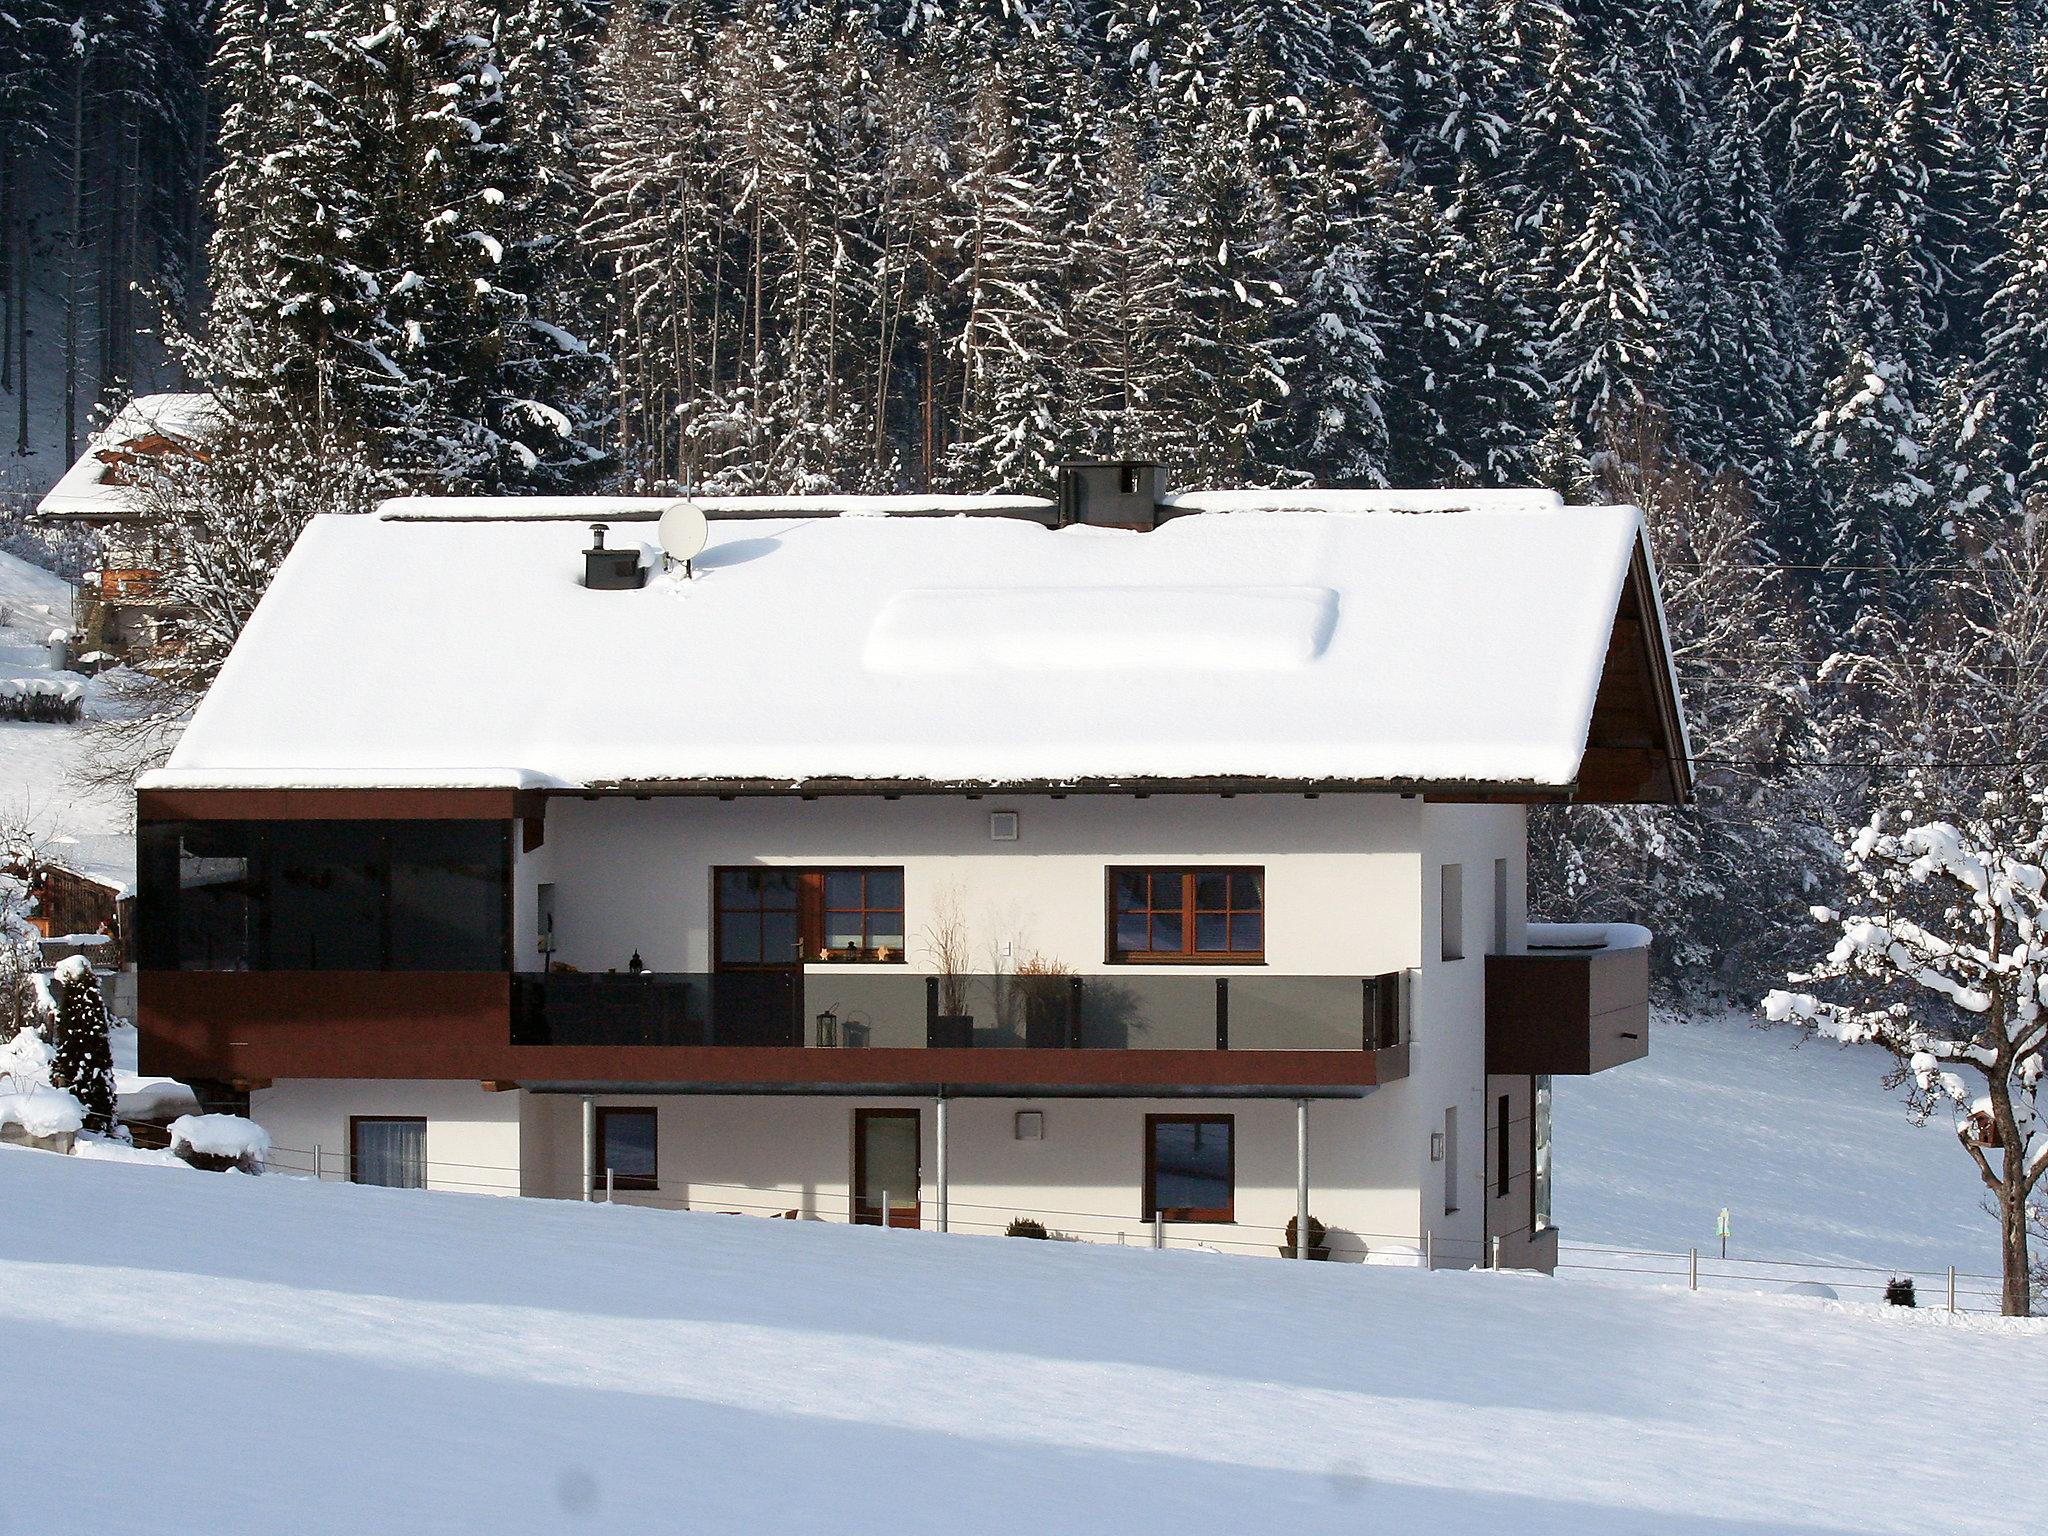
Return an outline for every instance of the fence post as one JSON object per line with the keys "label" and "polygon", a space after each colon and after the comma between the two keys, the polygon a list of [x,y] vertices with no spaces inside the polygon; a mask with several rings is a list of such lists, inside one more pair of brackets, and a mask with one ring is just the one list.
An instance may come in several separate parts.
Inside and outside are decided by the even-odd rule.
{"label": "fence post", "polygon": [[606,1195],[606,1204],[613,1203],[614,1193],[614,1170],[608,1164],[605,1171]]}
{"label": "fence post", "polygon": [[1957,1311],[1957,1271],[1955,1266],[1951,1265],[1948,1269],[1947,1294],[1948,1311],[1953,1314]]}
{"label": "fence post", "polygon": [[1496,1271],[1501,1270],[1501,1237],[1496,1234],[1491,1239],[1489,1259],[1491,1268]]}
{"label": "fence post", "polygon": [[889,1192],[884,1187],[880,1192],[879,1226],[886,1231],[890,1224],[891,1218],[891,1210]]}
{"label": "fence post", "polygon": [[317,1181],[323,1181],[323,1158],[321,1145],[317,1143],[314,1149],[314,1176]]}
{"label": "fence post", "polygon": [[1425,1271],[1433,1271],[1434,1267],[1433,1250],[1433,1229],[1426,1228],[1424,1236],[1425,1256]]}
{"label": "fence post", "polygon": [[1163,1249],[1163,1214],[1156,1209],[1153,1218],[1152,1247],[1156,1250]]}
{"label": "fence post", "polygon": [[1698,1288],[1698,1251],[1696,1245],[1690,1250],[1689,1271],[1689,1289],[1696,1292]]}

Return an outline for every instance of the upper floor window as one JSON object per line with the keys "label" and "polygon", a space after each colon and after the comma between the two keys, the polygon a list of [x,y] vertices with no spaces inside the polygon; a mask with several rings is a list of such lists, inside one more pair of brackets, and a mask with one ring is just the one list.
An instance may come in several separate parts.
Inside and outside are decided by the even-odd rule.
{"label": "upper floor window", "polygon": [[1122,868],[1109,870],[1110,918],[1110,959],[1127,962],[1193,961],[1223,963],[1257,962],[1264,958],[1263,869],[1241,868]]}
{"label": "upper floor window", "polygon": [[194,970],[488,971],[509,969],[508,898],[510,849],[507,825],[496,821],[323,821],[152,823],[140,831],[141,959],[147,968]]}
{"label": "upper floor window", "polygon": [[720,967],[785,966],[806,962],[901,961],[904,955],[904,891],[902,870],[898,867],[817,869],[748,867],[720,869],[716,874],[717,957]]}

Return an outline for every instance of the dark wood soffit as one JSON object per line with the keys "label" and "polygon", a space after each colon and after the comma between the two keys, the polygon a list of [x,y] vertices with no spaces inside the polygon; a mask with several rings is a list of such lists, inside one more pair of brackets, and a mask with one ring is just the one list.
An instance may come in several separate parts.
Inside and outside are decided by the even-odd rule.
{"label": "dark wood soffit", "polygon": [[509,820],[519,816],[539,818],[544,804],[537,792],[486,788],[306,789],[210,789],[137,791],[137,815],[141,822],[191,820],[379,820],[448,819]]}
{"label": "dark wood soffit", "polygon": [[1685,804],[1691,797],[1690,763],[1685,758],[1679,708],[1665,659],[1665,645],[1647,562],[1640,547],[1633,555],[1611,633],[1574,799],[1591,803]]}
{"label": "dark wood soffit", "polygon": [[1572,799],[1571,786],[1510,782],[1374,779],[1303,779],[1238,776],[1231,777],[973,781],[951,780],[822,778],[799,780],[719,779],[598,782],[582,789],[545,790],[549,799],[641,798],[857,797],[1150,796],[1398,794],[1445,801],[1552,802]]}

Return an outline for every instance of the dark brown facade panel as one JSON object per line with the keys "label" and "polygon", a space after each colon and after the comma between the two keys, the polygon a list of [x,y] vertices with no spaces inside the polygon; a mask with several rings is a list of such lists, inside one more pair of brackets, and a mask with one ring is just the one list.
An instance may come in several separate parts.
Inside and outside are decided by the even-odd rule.
{"label": "dark brown facade panel", "polygon": [[1649,952],[1648,948],[1488,956],[1486,974],[1486,1068],[1489,1074],[1588,1075],[1647,1055],[1649,1035]]}
{"label": "dark brown facade panel", "polygon": [[1406,1074],[1406,1051],[986,1049],[604,1046],[515,1046],[510,1043],[510,977],[501,973],[159,973],[144,975],[141,990],[141,1071],[154,1075],[219,1079],[356,1078],[536,1081],[858,1084],[894,1081],[1094,1087],[1249,1087],[1276,1084],[1367,1088]]}
{"label": "dark brown facade panel", "polygon": [[507,788],[361,789],[144,790],[137,793],[138,819],[143,822],[167,821],[402,820],[510,820],[516,815],[539,815],[539,796]]}

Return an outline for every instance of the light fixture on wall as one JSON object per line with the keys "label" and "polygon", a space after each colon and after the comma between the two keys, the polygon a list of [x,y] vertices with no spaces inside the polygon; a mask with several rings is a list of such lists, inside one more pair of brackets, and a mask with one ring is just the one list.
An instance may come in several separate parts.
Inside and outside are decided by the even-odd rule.
{"label": "light fixture on wall", "polygon": [[1015,1139],[1021,1141],[1037,1141],[1044,1139],[1044,1119],[1043,1112],[1038,1110],[1018,1110],[1015,1115]]}
{"label": "light fixture on wall", "polygon": [[1019,813],[1014,811],[992,811],[989,816],[990,836],[992,841],[1001,842],[1013,842],[1019,840],[1020,830],[1020,822]]}
{"label": "light fixture on wall", "polygon": [[1439,1163],[1444,1160],[1445,1152],[1445,1140],[1444,1133],[1440,1131],[1430,1133],[1430,1162]]}

